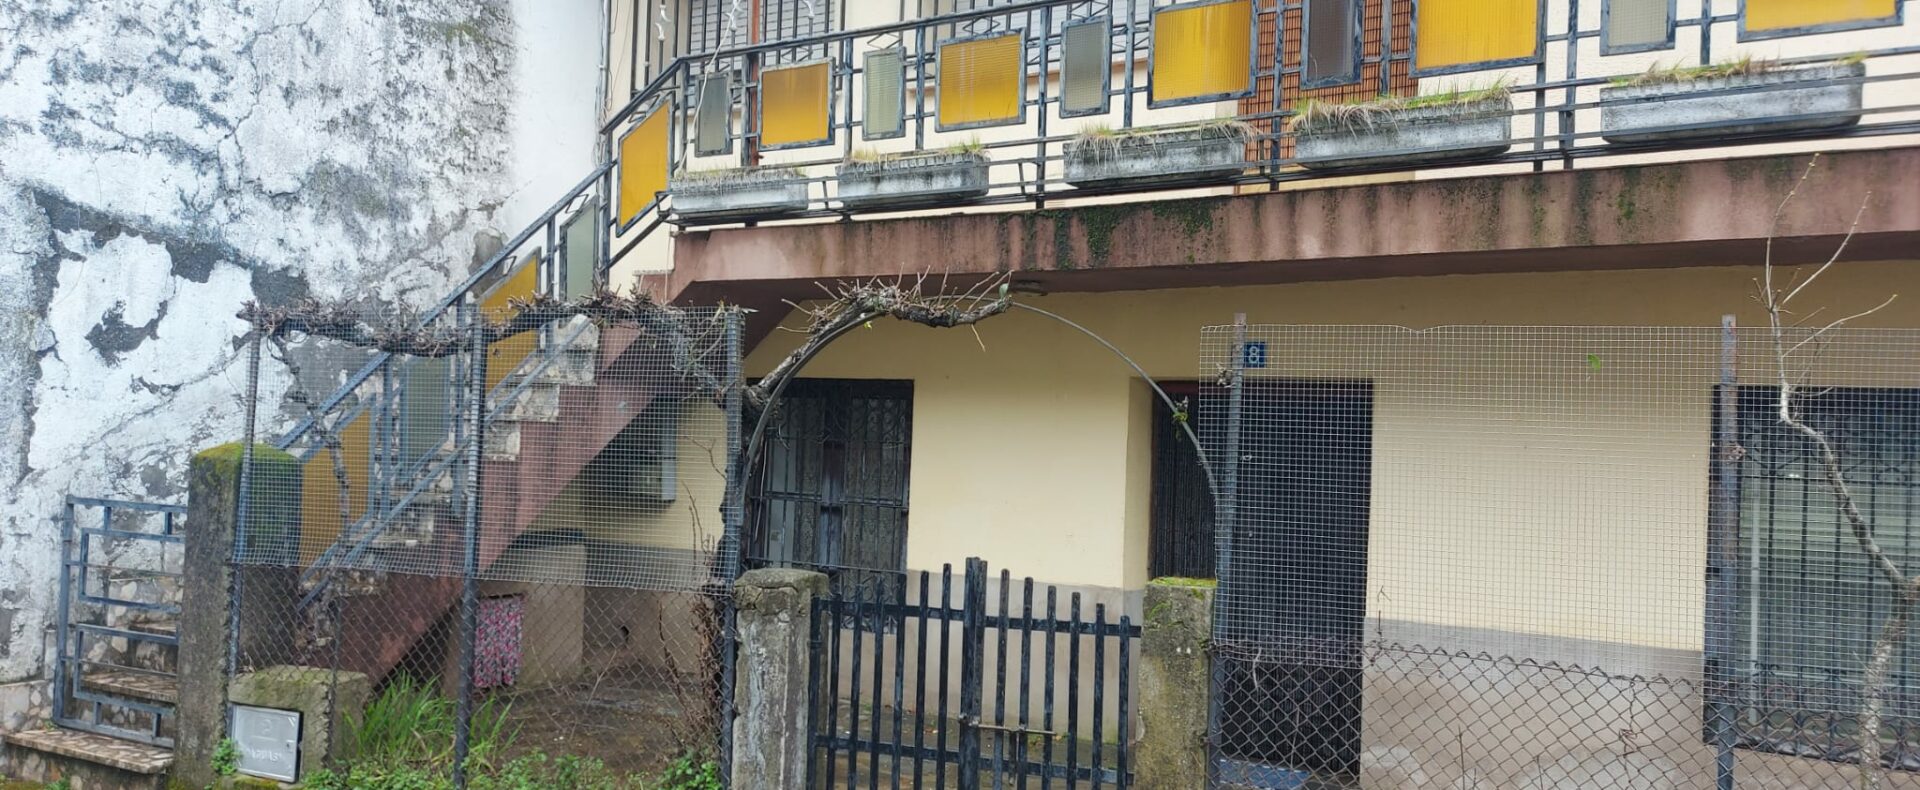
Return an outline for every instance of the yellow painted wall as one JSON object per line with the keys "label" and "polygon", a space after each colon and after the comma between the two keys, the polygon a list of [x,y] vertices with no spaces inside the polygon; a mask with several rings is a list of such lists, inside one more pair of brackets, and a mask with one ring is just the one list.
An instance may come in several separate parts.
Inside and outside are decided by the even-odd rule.
{"label": "yellow painted wall", "polygon": [[[1718,317],[1730,309],[1751,327],[1761,323],[1748,297],[1755,269],[1713,268],[1585,273],[1459,276],[1235,288],[1034,297],[1036,303],[1085,324],[1131,354],[1155,378],[1197,378],[1201,326],[1230,322],[1235,311],[1258,323],[1434,326],[1476,324],[1696,327],[1696,332],[1665,330],[1666,343],[1649,344],[1643,331],[1610,342],[1592,332],[1456,332],[1424,354],[1406,352],[1399,330],[1340,329],[1287,336],[1292,354],[1273,349],[1275,375],[1376,376],[1369,614],[1378,619],[1697,650],[1703,595],[1708,378]],[[1016,313],[989,320],[974,332],[883,323],[840,340],[804,372],[811,377],[913,378],[915,390],[908,567],[933,569],[971,555],[1043,581],[1097,588],[1136,588],[1145,573],[1145,447],[1150,445],[1150,411],[1132,371],[1081,335],[1032,315]],[[1878,262],[1837,268],[1807,302],[1849,312],[1876,303],[1888,292],[1920,293],[1920,264]],[[777,332],[749,356],[749,374],[763,374],[797,339]],[[1920,303],[1895,304],[1872,325],[1920,327]],[[1840,350],[1834,356],[1866,366],[1870,349]]]}
{"label": "yellow painted wall", "polygon": [[528,531],[580,529],[589,540],[670,549],[710,549],[721,534],[720,506],[725,487],[726,423],[720,410],[706,401],[681,401],[677,429],[657,422],[658,432],[674,431],[676,452],[675,497],[670,503],[633,496],[598,496],[585,474],[567,483],[560,496],[537,519]]}

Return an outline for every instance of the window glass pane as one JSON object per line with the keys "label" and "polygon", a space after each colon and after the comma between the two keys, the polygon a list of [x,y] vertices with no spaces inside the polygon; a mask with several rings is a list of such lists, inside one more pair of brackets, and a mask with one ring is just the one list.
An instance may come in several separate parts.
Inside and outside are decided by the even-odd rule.
{"label": "window glass pane", "polygon": [[1305,9],[1306,39],[1304,80],[1315,83],[1352,80],[1358,77],[1355,22],[1356,0],[1307,0]]}
{"label": "window glass pane", "polygon": [[701,78],[698,99],[699,105],[696,109],[696,151],[702,155],[720,154],[729,151],[732,132],[732,101],[731,70],[707,75]]}
{"label": "window glass pane", "polygon": [[1671,0],[1607,0],[1605,38],[1607,46],[1611,48],[1664,47],[1671,46]]}

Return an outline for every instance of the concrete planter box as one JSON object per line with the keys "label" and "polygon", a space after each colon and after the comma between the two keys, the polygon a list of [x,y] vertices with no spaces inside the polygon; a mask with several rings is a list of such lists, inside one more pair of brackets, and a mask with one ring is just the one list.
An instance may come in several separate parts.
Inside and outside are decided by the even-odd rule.
{"label": "concrete planter box", "polygon": [[690,223],[748,221],[804,212],[809,206],[807,177],[798,171],[781,169],[731,171],[670,179],[668,188],[673,216],[679,221]]}
{"label": "concrete planter box", "polygon": [[1330,121],[1303,126],[1295,132],[1295,161],[1307,169],[1330,169],[1388,165],[1412,165],[1485,159],[1503,154],[1511,147],[1511,100],[1504,97],[1464,103],[1396,110],[1385,110],[1372,122],[1344,124]]}
{"label": "concrete planter box", "polygon": [[989,158],[982,154],[970,152],[906,157],[867,162],[848,162],[839,166],[837,174],[839,200],[848,208],[896,207],[901,208],[947,205],[969,202],[984,197],[988,191]]}
{"label": "concrete planter box", "polygon": [[1074,141],[1065,151],[1065,175],[1068,183],[1085,188],[1103,188],[1156,183],[1198,183],[1227,180],[1239,175],[1247,167],[1245,138],[1234,129],[1214,127],[1191,127],[1165,130],[1139,130],[1110,139]]}
{"label": "concrete planter box", "polygon": [[[1857,81],[1865,76],[1865,64],[1827,64],[1755,74],[1603,88],[1600,93],[1604,139],[1613,143],[1637,143],[1715,138],[1732,135],[1771,134],[1851,126],[1861,121],[1863,102],[1863,84]],[[1724,91],[1744,88],[1750,90],[1733,94]]]}

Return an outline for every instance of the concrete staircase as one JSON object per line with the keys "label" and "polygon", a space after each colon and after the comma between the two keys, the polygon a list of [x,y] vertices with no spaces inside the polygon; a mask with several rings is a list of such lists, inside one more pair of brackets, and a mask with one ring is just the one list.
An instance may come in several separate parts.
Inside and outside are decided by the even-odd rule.
{"label": "concrete staircase", "polygon": [[[173,762],[174,710],[179,698],[177,616],[180,595],[178,569],[172,566],[181,545],[173,536],[126,539],[126,534],[146,534],[115,523],[110,514],[100,528],[71,529],[62,567],[64,591],[70,596],[61,609],[66,619],[58,624],[61,649],[56,651],[59,668],[51,693],[57,698],[54,727],[6,734],[4,748],[10,776],[44,782],[64,781],[73,790],[164,789]],[[124,551],[127,544],[156,541],[161,552]]]}
{"label": "concrete staircase", "polygon": [[[555,338],[574,338],[563,349],[537,353],[528,360],[535,363],[550,352],[553,361],[509,401],[488,404],[503,409],[499,418],[487,425],[483,446],[479,565],[490,569],[573,479],[653,400],[636,359],[624,359],[640,335],[636,329],[617,327],[602,329],[578,319],[553,331]],[[459,594],[459,580],[450,576],[392,575],[342,591],[342,616],[357,627],[342,628],[339,667],[378,679],[394,669],[452,610]],[[435,481],[369,548],[369,565],[402,568],[459,568],[464,522],[454,505],[452,474]],[[510,392],[525,379],[508,378],[495,397]]]}

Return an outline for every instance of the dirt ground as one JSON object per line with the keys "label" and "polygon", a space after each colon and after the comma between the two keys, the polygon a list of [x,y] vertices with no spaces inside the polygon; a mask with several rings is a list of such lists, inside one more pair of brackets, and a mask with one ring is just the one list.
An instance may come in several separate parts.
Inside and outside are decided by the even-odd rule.
{"label": "dirt ground", "polygon": [[637,677],[634,673],[611,672],[568,685],[517,691],[511,698],[510,723],[519,731],[508,758],[540,750],[550,755],[572,754],[597,758],[619,773],[651,773],[660,770],[680,752],[683,739],[696,739],[709,745],[715,741],[711,733],[697,732],[699,717],[686,715],[694,694],[684,705],[672,688],[663,688],[656,678]]}

